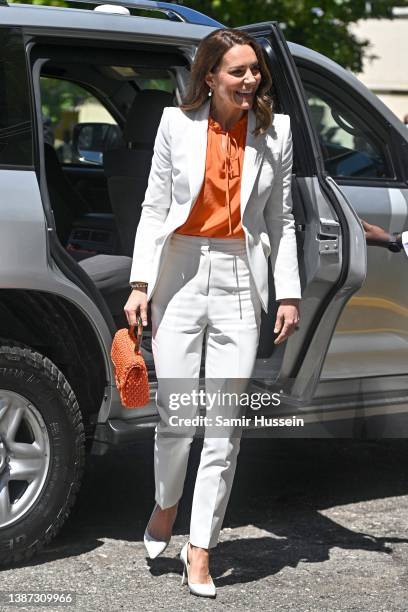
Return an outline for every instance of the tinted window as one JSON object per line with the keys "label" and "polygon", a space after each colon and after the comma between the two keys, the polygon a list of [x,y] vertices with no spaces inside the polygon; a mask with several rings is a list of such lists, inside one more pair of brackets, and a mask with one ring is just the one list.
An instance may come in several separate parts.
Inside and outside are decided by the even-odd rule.
{"label": "tinted window", "polygon": [[[120,145],[121,132],[114,118],[95,96],[79,85],[62,79],[55,79],[47,77],[41,77],[41,98],[44,136],[44,140],[55,148],[59,161],[64,164],[72,164],[91,163],[101,165],[103,161],[103,148],[115,148],[116,140]],[[78,134],[78,142],[79,148],[74,146],[74,134]]]}
{"label": "tinted window", "polygon": [[22,34],[20,30],[0,27],[0,165],[32,166],[32,128],[31,124],[28,83]]}
{"label": "tinted window", "polygon": [[374,131],[365,120],[363,111],[359,113],[353,112],[333,96],[314,85],[303,82],[313,123],[319,138],[326,170],[332,177],[369,178],[394,178],[394,174],[388,160],[385,147]]}

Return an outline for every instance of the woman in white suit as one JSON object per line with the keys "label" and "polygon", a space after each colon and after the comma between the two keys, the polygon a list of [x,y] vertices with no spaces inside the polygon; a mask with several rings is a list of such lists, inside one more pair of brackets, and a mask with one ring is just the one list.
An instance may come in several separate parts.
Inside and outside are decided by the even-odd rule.
{"label": "woman in white suit", "polygon": [[[198,415],[197,393],[203,343],[205,350],[206,397],[219,398],[206,408],[214,423],[217,416],[242,416],[240,401],[224,406],[219,391],[241,394],[245,389],[256,359],[262,309],[268,309],[268,259],[270,255],[278,308],[275,326],[275,344],[279,344],[295,331],[299,321],[300,286],[291,195],[292,141],[289,116],[273,114],[271,100],[267,94],[271,86],[271,78],[260,47],[247,33],[232,29],[219,29],[201,41],[192,67],[189,91],[181,108],[165,108],[157,133],[148,185],[136,234],[130,282],[133,289],[124,309],[129,323],[134,326],[138,314],[147,325],[147,307],[150,300],[152,324],[152,346],[158,384],[156,400],[160,421],[156,427],[154,453],[156,503],[145,532],[144,540],[149,556],[154,558],[165,549],[170,539],[179,501],[182,494],[191,443],[195,432],[194,422],[186,419]],[[236,420],[219,431],[206,426],[203,447],[195,485],[189,537],[180,554],[184,567],[183,580],[195,594],[214,597],[216,592],[209,570],[209,549],[216,546],[231,490],[242,431]],[[187,391],[192,401],[174,405],[174,398]]]}

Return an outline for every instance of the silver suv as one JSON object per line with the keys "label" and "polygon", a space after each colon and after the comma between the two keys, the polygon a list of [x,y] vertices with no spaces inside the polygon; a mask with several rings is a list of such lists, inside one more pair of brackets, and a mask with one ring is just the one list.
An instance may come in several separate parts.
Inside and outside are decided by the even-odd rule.
{"label": "silver suv", "polygon": [[[126,324],[123,308],[129,294],[128,284],[133,244],[149,172],[155,135],[164,106],[179,105],[189,79],[189,68],[199,41],[220,24],[186,7],[144,0],[120,2],[117,8],[75,9],[9,4],[0,0],[0,337],[0,564],[27,559],[58,532],[74,503],[81,481],[86,451],[103,454],[110,446],[133,442],[156,424],[155,375],[148,327],[142,348],[149,368],[152,400],[144,409],[124,409],[115,387],[110,351],[113,333]],[[258,357],[250,386],[251,393],[281,393],[282,405],[261,409],[258,414],[303,417],[302,435],[321,436],[402,435],[407,408],[407,283],[401,282],[408,272],[403,256],[373,247],[366,248],[360,217],[393,231],[403,230],[407,220],[408,132],[402,123],[348,71],[311,49],[286,42],[276,22],[244,26],[261,43],[272,74],[275,111],[290,114],[294,144],[293,197],[303,292],[301,329],[282,346],[273,345],[273,326],[276,307],[271,281],[270,312],[263,316]],[[166,18],[133,16],[124,7],[160,11]],[[263,435],[296,436],[295,430],[275,428]]]}

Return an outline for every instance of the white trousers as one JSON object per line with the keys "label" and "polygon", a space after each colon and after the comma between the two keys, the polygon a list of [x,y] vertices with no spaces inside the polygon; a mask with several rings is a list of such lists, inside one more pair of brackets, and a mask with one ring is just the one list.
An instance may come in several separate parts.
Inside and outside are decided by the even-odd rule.
{"label": "white trousers", "polygon": [[[156,427],[154,447],[155,499],[162,509],[177,503],[182,495],[190,449],[196,427],[183,420],[200,414],[197,401],[174,402],[175,394],[188,393],[184,397],[192,398],[194,391],[198,392],[203,343],[205,351],[205,396],[228,393],[237,394],[244,392],[254,366],[257,351],[262,307],[249,269],[244,240],[212,238],[172,234],[164,266],[151,300],[152,346],[158,384],[156,403],[160,418]],[[220,429],[211,426],[211,435],[206,428],[195,485],[190,524],[190,540],[193,545],[205,548],[216,547],[230,494],[240,446],[242,427],[227,424]],[[207,403],[206,412],[215,421],[217,415],[234,418],[245,413],[241,402],[225,405],[224,401],[215,401],[211,409]]]}

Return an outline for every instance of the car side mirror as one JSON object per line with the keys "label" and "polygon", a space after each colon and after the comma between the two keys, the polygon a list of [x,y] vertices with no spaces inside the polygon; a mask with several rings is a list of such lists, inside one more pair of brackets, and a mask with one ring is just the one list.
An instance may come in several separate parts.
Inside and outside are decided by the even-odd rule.
{"label": "car side mirror", "polygon": [[118,125],[105,123],[91,123],[78,123],[73,128],[72,140],[74,155],[77,161],[98,165],[103,165],[103,153],[107,150],[115,149],[124,145],[121,129]]}

